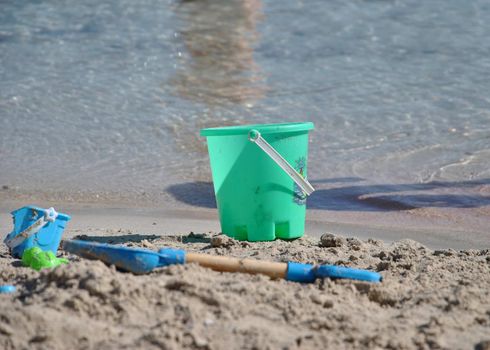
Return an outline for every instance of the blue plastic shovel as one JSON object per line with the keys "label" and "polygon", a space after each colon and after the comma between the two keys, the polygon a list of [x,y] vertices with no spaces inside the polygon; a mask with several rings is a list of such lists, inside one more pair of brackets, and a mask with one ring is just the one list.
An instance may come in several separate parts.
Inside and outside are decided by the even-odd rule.
{"label": "blue plastic shovel", "polygon": [[376,272],[331,265],[315,265],[290,262],[286,263],[263,261],[251,259],[245,259],[186,252],[184,250],[167,248],[160,249],[158,253],[150,250],[76,240],[63,241],[63,250],[88,259],[98,259],[108,264],[112,264],[121,269],[137,274],[145,274],[156,268],[176,264],[195,263],[214,270],[226,272],[237,272],[255,274],[264,274],[274,278],[281,278],[291,281],[309,283],[318,278],[342,278],[373,282],[382,282],[382,276]]}

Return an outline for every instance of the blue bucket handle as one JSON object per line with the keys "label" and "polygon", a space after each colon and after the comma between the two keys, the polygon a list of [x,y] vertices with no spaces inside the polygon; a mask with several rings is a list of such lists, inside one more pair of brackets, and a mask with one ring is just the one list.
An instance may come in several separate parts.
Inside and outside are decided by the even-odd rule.
{"label": "blue bucket handle", "polygon": [[38,232],[46,225],[50,222],[54,222],[57,218],[58,214],[52,206],[50,209],[44,210],[44,214],[30,226],[18,234],[14,236],[14,232],[11,233],[3,242],[11,249],[15,248],[21,244],[30,237]]}

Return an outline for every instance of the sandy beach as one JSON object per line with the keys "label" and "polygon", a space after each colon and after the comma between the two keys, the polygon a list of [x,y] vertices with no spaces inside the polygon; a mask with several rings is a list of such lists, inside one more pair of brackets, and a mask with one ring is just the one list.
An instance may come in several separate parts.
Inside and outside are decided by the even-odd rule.
{"label": "sandy beach", "polygon": [[252,275],[215,272],[193,264],[160,268],[147,275],[138,276],[117,270],[98,261],[85,260],[69,254],[62,254],[70,260],[70,264],[39,272],[23,267],[11,257],[3,245],[0,254],[0,281],[18,286],[16,293],[0,295],[0,346],[5,349],[122,349],[317,349],[321,348],[352,349],[488,349],[490,345],[490,251],[486,249],[455,250],[451,249],[432,250],[412,240],[402,240],[388,244],[376,239],[361,240],[356,238],[327,235],[320,239],[310,236],[291,241],[257,242],[240,242],[212,232],[179,232],[163,235],[118,229],[68,229],[65,239],[75,238],[152,249],[174,247],[211,254],[279,261],[293,261],[342,265],[379,271],[385,280],[379,284],[342,280],[319,280],[312,284],[302,284]]}
{"label": "sandy beach", "polygon": [[[32,191],[14,188],[0,189],[0,234],[8,234],[12,228],[11,211],[26,205],[35,204],[47,208],[52,206],[72,216],[67,229],[83,232],[103,229],[118,230],[130,230],[134,232],[160,235],[204,231],[220,232],[220,228],[212,184],[208,184],[204,187],[197,183],[176,198],[167,192],[155,194],[150,193],[143,195],[132,192],[113,192],[89,191],[73,193],[64,191],[55,192]],[[490,206],[483,205],[476,208],[453,208],[423,207],[404,210],[390,209],[375,211],[338,210],[334,207],[327,209],[308,208],[306,216],[306,231],[310,236],[319,238],[323,233],[328,232],[347,237],[354,236],[363,239],[374,238],[389,242],[405,239],[415,240],[433,249],[481,249],[490,247],[490,236],[488,232],[490,213]],[[490,185],[481,185],[479,191],[483,195],[490,193]],[[325,198],[325,201],[332,200],[335,204],[335,199]]]}
{"label": "sandy beach", "polygon": [[[82,205],[66,202],[59,208],[72,216],[62,239],[81,239],[157,250],[163,247],[178,247],[189,251],[256,259],[342,265],[379,271],[385,279],[380,284],[343,280],[319,280],[312,284],[302,284],[252,275],[215,272],[193,264],[160,268],[147,275],[138,276],[117,270],[100,262],[83,259],[59,250],[59,255],[69,258],[69,265],[39,272],[22,266],[19,260],[12,258],[3,244],[0,251],[0,284],[13,284],[18,288],[14,294],[0,294],[0,347],[7,349],[100,349],[317,349],[321,348],[356,349],[488,349],[490,344],[490,253],[486,235],[449,236],[447,230],[430,232],[430,228],[406,231],[391,227],[321,221],[313,212],[308,214],[307,233],[303,238],[291,241],[255,242],[240,242],[219,234],[219,223],[216,210],[178,207],[174,209],[152,208],[146,202],[133,209],[122,201],[118,206],[102,200],[99,204],[88,202]],[[2,237],[11,230],[10,208],[16,208],[24,198],[6,198],[5,191],[0,223]],[[433,244],[429,247],[404,236],[411,236]]]}

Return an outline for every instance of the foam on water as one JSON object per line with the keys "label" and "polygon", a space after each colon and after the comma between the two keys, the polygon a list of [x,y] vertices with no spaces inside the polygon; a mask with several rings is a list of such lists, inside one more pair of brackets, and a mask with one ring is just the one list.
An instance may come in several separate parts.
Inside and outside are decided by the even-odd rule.
{"label": "foam on water", "polygon": [[204,140],[198,137],[199,128],[221,125],[311,120],[317,126],[311,137],[309,176],[325,194],[310,201],[313,208],[359,210],[359,196],[390,192],[390,202],[361,202],[372,210],[445,205],[452,207],[488,207],[490,144],[490,40],[490,6],[487,1],[315,1],[206,0],[196,1],[109,1],[68,1],[61,4],[32,1],[2,2],[0,17],[0,184],[25,189],[119,191],[134,190],[160,192],[169,186],[198,181],[211,181]]}

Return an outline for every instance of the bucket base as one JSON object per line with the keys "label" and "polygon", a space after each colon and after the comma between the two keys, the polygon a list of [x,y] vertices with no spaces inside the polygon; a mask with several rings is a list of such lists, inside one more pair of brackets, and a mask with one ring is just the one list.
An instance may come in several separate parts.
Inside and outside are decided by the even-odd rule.
{"label": "bucket base", "polygon": [[231,226],[227,225],[222,225],[223,233],[228,236],[238,240],[247,241],[271,241],[277,238],[286,240],[298,238],[304,236],[304,224],[295,224],[288,221],[284,221],[282,222],[263,222],[259,225],[235,225]]}

